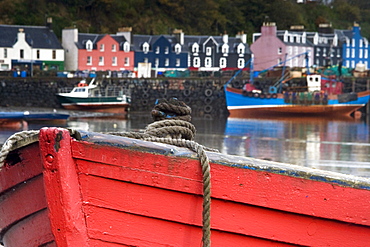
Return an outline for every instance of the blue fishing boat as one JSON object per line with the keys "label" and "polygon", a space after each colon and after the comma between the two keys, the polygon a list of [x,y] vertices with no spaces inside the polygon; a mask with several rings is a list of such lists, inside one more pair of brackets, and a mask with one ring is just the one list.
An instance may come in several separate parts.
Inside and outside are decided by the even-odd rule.
{"label": "blue fishing boat", "polygon": [[279,80],[274,84],[267,87],[260,87],[252,79],[241,88],[234,88],[231,83],[237,74],[224,86],[227,108],[231,117],[240,118],[250,117],[295,116],[299,117],[306,116],[325,116],[327,117],[348,116],[367,104],[370,98],[370,90],[358,92],[344,92],[344,84],[335,77],[325,77],[318,74],[308,74],[299,78],[283,78]]}

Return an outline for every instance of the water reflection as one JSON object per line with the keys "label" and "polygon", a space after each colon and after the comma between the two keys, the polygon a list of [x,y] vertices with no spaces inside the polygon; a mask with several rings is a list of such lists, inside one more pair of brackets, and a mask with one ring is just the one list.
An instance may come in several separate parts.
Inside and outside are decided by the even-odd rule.
{"label": "water reflection", "polygon": [[[214,148],[225,154],[239,155],[299,165],[361,176],[370,177],[370,135],[369,124],[363,121],[357,121],[353,119],[313,119],[309,118],[295,119],[233,119],[229,118],[211,119],[195,119],[191,121],[195,125],[197,132],[194,140],[205,146]],[[150,114],[133,113],[126,119],[92,118],[74,118],[70,120],[63,126],[45,123],[41,125],[29,124],[27,130],[33,129],[37,130],[45,126],[65,127],[97,132],[139,131],[144,129],[152,120]],[[4,143],[7,138],[14,133],[23,130],[14,130],[0,129],[0,144]]]}
{"label": "water reflection", "polygon": [[226,123],[225,134],[222,151],[223,153],[247,156],[310,167],[350,174],[370,177],[370,145],[369,126],[364,122],[351,119],[342,120],[302,118],[298,119],[234,119],[229,118]]}

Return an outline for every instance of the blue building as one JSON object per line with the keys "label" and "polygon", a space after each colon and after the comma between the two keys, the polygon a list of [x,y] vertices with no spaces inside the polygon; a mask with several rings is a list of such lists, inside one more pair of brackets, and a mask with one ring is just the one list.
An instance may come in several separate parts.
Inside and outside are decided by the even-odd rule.
{"label": "blue building", "polygon": [[244,68],[245,63],[251,58],[251,52],[247,43],[246,33],[239,34],[235,37],[230,37],[226,34],[219,36],[204,36],[186,35],[180,30],[175,29],[172,35],[133,35],[133,39],[135,67],[138,70],[139,78],[142,65],[148,65],[145,69],[153,71],[159,74],[171,70],[175,70],[179,71],[184,70],[214,71],[225,70],[236,70]]}
{"label": "blue building", "polygon": [[359,65],[363,65],[364,69],[369,69],[369,51],[368,40],[361,36],[361,28],[356,22],[351,30],[335,30],[335,32],[338,36],[339,39],[342,43],[342,52],[343,66],[354,69]]}
{"label": "blue building", "polygon": [[184,46],[184,36],[180,29],[175,32],[176,30],[173,35],[133,35],[134,54],[135,68],[139,68],[141,63],[150,64],[151,69],[158,73],[162,73],[169,70],[184,70],[188,69],[188,52]]}

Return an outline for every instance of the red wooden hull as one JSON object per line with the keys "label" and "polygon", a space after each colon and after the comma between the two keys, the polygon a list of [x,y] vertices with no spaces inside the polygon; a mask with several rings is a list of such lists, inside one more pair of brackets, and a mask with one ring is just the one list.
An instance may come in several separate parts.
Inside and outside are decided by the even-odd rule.
{"label": "red wooden hull", "polygon": [[[3,216],[0,221],[1,236],[5,246],[38,246],[41,242],[56,246],[201,246],[202,234],[202,170],[196,155],[187,149],[126,138],[93,133],[84,133],[82,142],[71,138],[68,131],[57,128],[41,129],[39,144],[33,144],[15,151],[7,158],[6,166],[0,171],[0,209]],[[370,241],[370,183],[369,179],[242,157],[230,156],[207,152],[211,162],[212,199],[211,206],[211,246],[367,246]],[[28,244],[13,243],[15,232],[18,240]],[[18,224],[24,223],[34,227],[26,228]]]}

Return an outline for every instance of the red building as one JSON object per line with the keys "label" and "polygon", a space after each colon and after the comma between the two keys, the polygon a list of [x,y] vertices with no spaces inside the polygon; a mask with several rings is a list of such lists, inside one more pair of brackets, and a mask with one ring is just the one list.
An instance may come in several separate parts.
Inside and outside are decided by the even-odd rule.
{"label": "red building", "polygon": [[74,71],[78,70],[101,71],[105,71],[109,70],[113,71],[134,70],[134,53],[131,48],[131,30],[127,29],[122,30],[115,35],[103,34],[89,34],[83,33],[79,34],[77,29],[64,29],[62,35],[62,44],[65,50],[66,54],[65,58],[66,70]]}

